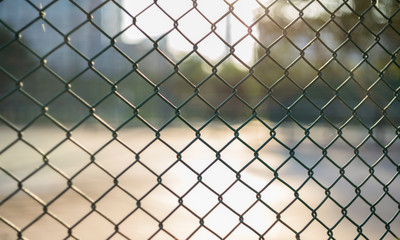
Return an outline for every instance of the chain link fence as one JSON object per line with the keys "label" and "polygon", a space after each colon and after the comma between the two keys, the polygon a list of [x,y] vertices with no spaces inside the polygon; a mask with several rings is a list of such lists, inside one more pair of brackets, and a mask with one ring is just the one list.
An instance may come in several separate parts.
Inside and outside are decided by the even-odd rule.
{"label": "chain link fence", "polygon": [[400,239],[400,67],[398,58],[400,43],[400,3],[396,0],[367,1],[345,0],[235,0],[92,0],[1,0],[0,5],[0,239],[308,239]]}

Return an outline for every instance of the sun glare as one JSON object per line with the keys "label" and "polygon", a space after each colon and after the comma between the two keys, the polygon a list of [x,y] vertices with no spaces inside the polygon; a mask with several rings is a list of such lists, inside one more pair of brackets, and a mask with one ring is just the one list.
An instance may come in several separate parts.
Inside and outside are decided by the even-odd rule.
{"label": "sun glare", "polygon": [[[248,27],[253,23],[255,10],[259,7],[256,1],[237,2],[234,6],[233,12],[238,18],[231,14],[224,16],[229,10],[229,6],[224,1],[206,0],[198,0],[196,8],[193,7],[193,2],[189,0],[178,0],[158,1],[156,6],[153,1],[131,0],[124,0],[123,5],[132,16],[136,16],[136,24],[139,28],[132,26],[123,37],[123,41],[130,44],[136,44],[148,39],[138,28],[142,29],[151,39],[156,39],[168,33],[166,36],[168,49],[174,54],[186,53],[193,50],[193,44],[198,44],[198,52],[211,61],[218,61],[224,57],[229,53],[229,48],[224,42],[234,45],[235,53],[241,60],[248,64],[252,62],[253,58],[254,39],[248,35]],[[126,26],[132,23],[132,18],[128,14],[123,14],[122,21],[122,26]],[[253,27],[251,31],[254,36],[257,36],[257,29]],[[174,21],[177,20],[178,26],[174,30]],[[213,23],[216,27],[214,32],[212,32],[212,27]]]}

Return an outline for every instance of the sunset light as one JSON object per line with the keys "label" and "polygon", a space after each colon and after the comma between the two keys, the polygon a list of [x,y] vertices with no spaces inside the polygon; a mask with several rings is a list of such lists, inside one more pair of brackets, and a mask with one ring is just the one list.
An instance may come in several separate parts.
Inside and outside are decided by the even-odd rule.
{"label": "sunset light", "polygon": [[[123,36],[123,40],[134,45],[148,38],[138,29],[139,28],[154,40],[167,33],[168,48],[175,54],[190,52],[193,48],[193,44],[198,44],[198,52],[213,61],[217,61],[226,56],[229,52],[229,48],[224,42],[234,45],[235,53],[240,59],[246,63],[252,62],[253,58],[254,39],[249,34],[248,25],[251,29],[251,34],[257,37],[257,29],[250,27],[254,20],[255,11],[259,6],[255,1],[243,2],[237,2],[234,6],[233,12],[236,16],[232,14],[225,16],[229,10],[229,6],[222,1],[204,0],[197,1],[197,6],[193,8],[193,2],[182,0],[159,1],[155,5],[153,1],[136,1],[126,0],[123,2],[126,9],[132,16],[136,16],[136,22],[137,28],[132,25]],[[126,14],[122,16],[123,28],[132,23],[132,17]],[[174,20],[178,22],[178,27],[174,30]],[[212,27],[215,23],[215,31],[212,31]],[[165,11],[164,13],[158,6],[162,7]],[[166,11],[170,17],[165,13]]]}
{"label": "sunset light", "polygon": [[165,240],[261,240],[379,239],[400,240],[400,7],[399,0],[87,0],[0,0],[0,239]]}

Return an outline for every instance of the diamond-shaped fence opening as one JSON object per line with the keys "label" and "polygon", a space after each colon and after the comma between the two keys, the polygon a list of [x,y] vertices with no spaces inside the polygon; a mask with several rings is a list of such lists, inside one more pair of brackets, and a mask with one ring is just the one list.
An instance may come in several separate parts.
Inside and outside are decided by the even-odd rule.
{"label": "diamond-shaped fence opening", "polygon": [[0,0],[0,239],[294,239],[400,239],[400,45],[400,3],[396,0],[365,1],[345,0],[179,0],[96,0]]}

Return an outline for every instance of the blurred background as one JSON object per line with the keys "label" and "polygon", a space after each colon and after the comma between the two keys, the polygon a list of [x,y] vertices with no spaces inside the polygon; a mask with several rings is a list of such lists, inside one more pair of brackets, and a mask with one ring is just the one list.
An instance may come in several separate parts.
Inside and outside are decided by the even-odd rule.
{"label": "blurred background", "polygon": [[[352,118],[354,109],[358,118],[369,127],[381,119],[383,109],[387,117],[378,124],[399,126],[400,107],[398,99],[399,69],[397,54],[399,43],[398,1],[382,1],[377,8],[368,1],[331,2],[283,1],[265,2],[262,7],[254,1],[250,4],[241,2],[235,3],[233,12],[229,14],[228,5],[222,2],[220,8],[204,9],[210,6],[210,1],[198,1],[198,7],[194,11],[192,1],[174,1],[170,3],[161,0],[157,6],[148,1],[141,1],[140,6],[130,1],[120,1],[121,6],[111,2],[87,1],[58,1],[49,5],[44,1],[1,1],[1,25],[1,95],[1,114],[10,121],[23,124],[41,112],[40,106],[48,106],[50,115],[62,122],[75,123],[88,114],[88,106],[95,106],[97,113],[109,123],[117,125],[132,116],[132,107],[111,91],[116,87],[118,94],[140,110],[140,114],[146,117],[164,121],[174,116],[178,107],[183,117],[203,119],[210,119],[218,107],[220,117],[239,122],[249,118],[254,110],[260,118],[278,121],[285,119],[289,108],[294,119],[306,124],[311,124],[323,114],[322,123],[326,120],[337,126]],[[28,93],[33,99],[16,90],[16,82],[23,80],[23,91]],[[44,19],[39,18],[38,10],[46,6]],[[135,25],[126,20],[137,14]],[[91,23],[87,19],[85,11],[92,14]],[[76,94],[79,98],[64,89],[70,83],[70,91]],[[178,19],[178,27],[174,28],[173,19]],[[167,7],[168,16],[159,9]],[[352,120],[352,124],[361,124],[356,120]],[[213,23],[216,30],[210,31]],[[158,46],[158,50],[154,49],[154,42]]]}
{"label": "blurred background", "polygon": [[[220,238],[239,239],[293,239],[297,233],[305,239],[322,239],[333,235],[337,239],[399,239],[399,215],[400,113],[400,69],[398,57],[400,46],[400,6],[397,0],[363,1],[294,0],[288,1],[142,0],[89,1],[79,0],[1,0],[0,8],[0,239],[12,239],[20,233],[30,239],[100,239],[216,239]],[[53,228],[46,236],[40,229]]]}

